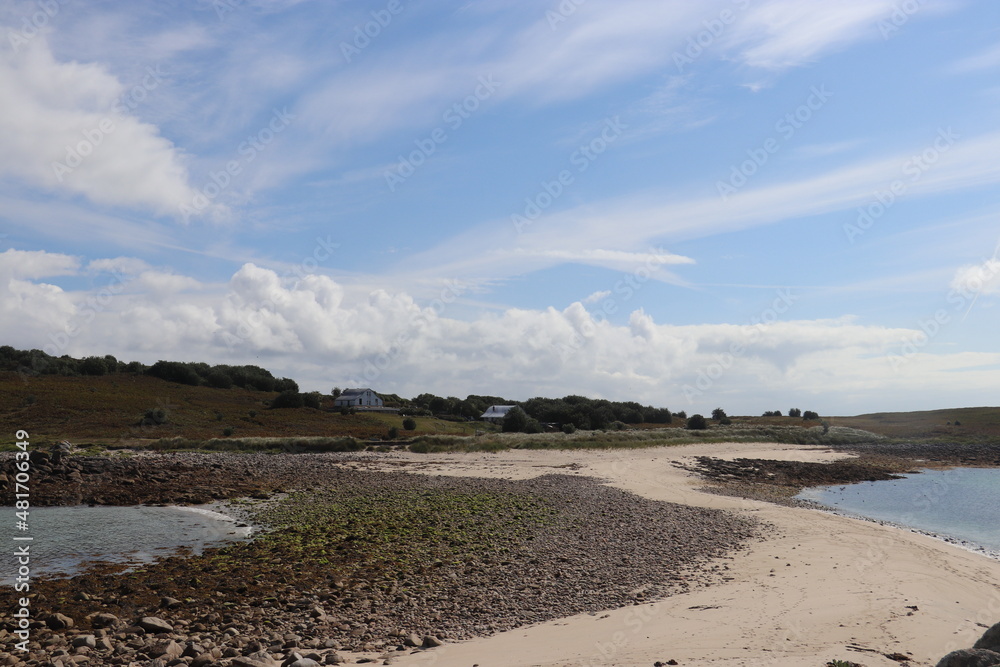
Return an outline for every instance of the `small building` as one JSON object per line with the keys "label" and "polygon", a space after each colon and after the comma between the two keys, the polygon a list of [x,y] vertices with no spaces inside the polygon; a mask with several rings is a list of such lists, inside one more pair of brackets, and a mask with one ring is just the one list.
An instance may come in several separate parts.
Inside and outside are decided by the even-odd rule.
{"label": "small building", "polygon": [[490,407],[481,415],[480,419],[493,423],[501,423],[509,411],[518,406],[508,405],[495,405]]}
{"label": "small building", "polygon": [[374,407],[381,408],[384,404],[382,398],[369,388],[355,388],[353,389],[345,389],[334,401],[334,407]]}

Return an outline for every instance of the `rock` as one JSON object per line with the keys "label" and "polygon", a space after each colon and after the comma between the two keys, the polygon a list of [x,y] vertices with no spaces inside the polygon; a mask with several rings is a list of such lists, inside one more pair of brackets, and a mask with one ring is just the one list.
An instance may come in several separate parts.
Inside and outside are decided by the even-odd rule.
{"label": "rock", "polygon": [[303,657],[295,661],[283,666],[286,667],[320,667],[320,663],[312,659]]}
{"label": "rock", "polygon": [[404,638],[403,643],[406,646],[412,647],[416,647],[421,645],[421,640],[419,636],[414,633],[410,633]]}
{"label": "rock", "polygon": [[997,623],[987,630],[978,641],[974,644],[973,648],[978,649],[985,649],[1000,652],[1000,623]]}
{"label": "rock", "polygon": [[324,660],[324,664],[329,665],[335,665],[342,664],[345,660],[339,654],[335,652],[331,652],[325,656]]}
{"label": "rock", "polygon": [[191,667],[205,667],[209,665],[215,661],[215,657],[210,653],[203,653],[193,658],[190,664]]}
{"label": "rock", "polygon": [[98,613],[91,618],[91,623],[94,628],[102,628],[113,627],[119,623],[119,618],[113,614],[109,613]]}
{"label": "rock", "polygon": [[938,662],[936,667],[995,667],[1000,664],[1000,653],[983,649],[961,649],[948,654]]}
{"label": "rock", "polygon": [[421,644],[423,648],[433,648],[438,647],[443,645],[442,641],[436,637],[428,635],[424,637]]}
{"label": "rock", "polygon": [[94,635],[87,634],[89,635],[82,635],[75,637],[72,641],[72,645],[74,648],[85,647],[93,649],[96,648],[96,639]]}
{"label": "rock", "polygon": [[173,632],[173,626],[165,621],[157,617],[143,617],[135,624],[139,627],[146,631],[154,634],[161,633],[168,633]]}
{"label": "rock", "polygon": [[70,617],[60,613],[56,613],[51,615],[46,619],[46,623],[49,628],[53,630],[60,630],[74,627],[75,621]]}
{"label": "rock", "polygon": [[170,597],[165,597],[161,599],[161,606],[169,609],[173,609],[179,607],[183,605],[182,601],[178,599]]}
{"label": "rock", "polygon": [[247,656],[239,656],[233,658],[230,664],[234,667],[277,667],[278,663],[271,658],[267,653],[260,652]]}
{"label": "rock", "polygon": [[172,660],[181,656],[184,649],[178,642],[172,641],[157,644],[149,651],[149,655],[154,658],[158,657],[162,657],[168,660]]}

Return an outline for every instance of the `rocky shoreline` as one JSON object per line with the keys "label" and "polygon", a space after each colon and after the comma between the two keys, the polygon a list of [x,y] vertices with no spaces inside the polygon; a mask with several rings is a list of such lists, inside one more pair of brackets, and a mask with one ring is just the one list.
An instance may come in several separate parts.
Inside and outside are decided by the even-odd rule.
{"label": "rocky shoreline", "polygon": [[[759,534],[764,527],[729,513],[648,500],[583,477],[555,474],[522,481],[431,476],[355,469],[363,455],[172,454],[135,456],[96,464],[91,457],[64,457],[33,473],[33,493],[50,504],[105,501],[125,504],[175,502],[180,498],[214,499],[287,490],[288,496],[249,511],[270,530],[253,541],[207,551],[200,556],[178,555],[124,574],[100,565],[72,579],[40,579],[31,583],[31,651],[0,653],[0,665],[235,665],[239,667],[369,661],[391,663],[392,656],[565,616],[642,603],[725,579],[725,556]],[[16,643],[15,595],[8,589],[1,594],[0,638],[7,647]],[[133,484],[115,484],[127,475]]]}

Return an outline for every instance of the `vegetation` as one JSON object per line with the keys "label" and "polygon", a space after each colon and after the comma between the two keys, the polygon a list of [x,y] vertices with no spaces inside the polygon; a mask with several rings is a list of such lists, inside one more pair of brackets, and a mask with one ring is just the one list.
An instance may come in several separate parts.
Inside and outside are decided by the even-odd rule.
{"label": "vegetation", "polygon": [[687,419],[686,429],[691,430],[704,430],[708,428],[705,418],[699,414],[695,414]]}

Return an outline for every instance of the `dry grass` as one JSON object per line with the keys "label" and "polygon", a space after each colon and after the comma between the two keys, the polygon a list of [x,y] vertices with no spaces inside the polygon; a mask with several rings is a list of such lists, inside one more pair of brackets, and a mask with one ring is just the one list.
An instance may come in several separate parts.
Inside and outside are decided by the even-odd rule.
{"label": "dry grass", "polygon": [[[403,418],[398,415],[360,412],[353,415],[342,415],[325,405],[319,410],[308,408],[269,410],[267,404],[278,394],[233,388],[227,390],[182,385],[144,376],[63,377],[51,376],[23,379],[14,372],[0,372],[0,444],[11,444],[18,429],[28,430],[34,445],[67,439],[75,443],[132,446],[167,438],[203,439],[221,438],[228,427],[237,438],[314,436],[333,437],[345,436],[363,439],[384,437],[391,426],[399,427],[400,436],[445,433],[470,435],[483,428],[483,424],[451,422],[428,418],[417,418],[417,431],[409,432],[402,430]],[[156,426],[140,425],[146,410],[161,408],[167,412],[167,422]]]}
{"label": "dry grass", "polygon": [[860,415],[852,417],[836,417],[827,419],[831,425],[845,426],[867,430],[895,439],[928,439],[954,441],[960,442],[974,440],[1000,440],[1000,407],[975,407],[912,412],[877,413]]}

